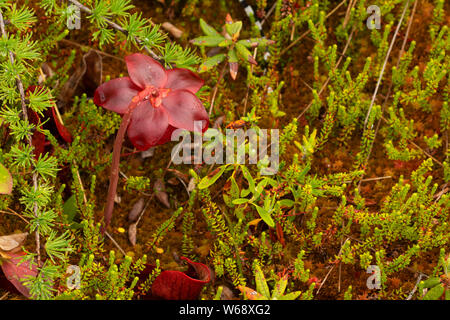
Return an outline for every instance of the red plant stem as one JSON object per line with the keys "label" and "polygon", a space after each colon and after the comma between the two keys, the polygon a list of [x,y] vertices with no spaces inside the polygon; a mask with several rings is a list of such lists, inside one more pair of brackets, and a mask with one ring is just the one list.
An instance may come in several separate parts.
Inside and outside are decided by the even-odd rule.
{"label": "red plant stem", "polygon": [[113,149],[113,154],[111,168],[109,185],[106,205],[104,213],[104,222],[105,224],[102,230],[103,234],[111,222],[111,220],[114,207],[114,201],[117,189],[118,180],[119,176],[119,168],[121,153],[121,148],[124,140],[126,129],[127,129],[131,119],[131,115],[134,108],[133,101],[129,107],[127,112],[123,116],[121,124],[116,136]]}

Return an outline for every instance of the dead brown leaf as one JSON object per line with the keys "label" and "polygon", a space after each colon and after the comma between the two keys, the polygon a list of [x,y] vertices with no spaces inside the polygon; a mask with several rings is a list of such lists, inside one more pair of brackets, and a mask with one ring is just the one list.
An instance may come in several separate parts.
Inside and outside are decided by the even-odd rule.
{"label": "dead brown leaf", "polygon": [[136,222],[138,218],[144,207],[145,202],[144,199],[145,198],[140,198],[133,206],[133,207],[130,211],[128,217],[128,221],[131,223]]}
{"label": "dead brown leaf", "polygon": [[155,195],[160,202],[168,208],[170,208],[170,204],[168,199],[168,195],[165,190],[165,185],[163,180],[161,179],[157,179],[154,185],[154,189]]}
{"label": "dead brown leaf", "polygon": [[128,235],[130,243],[134,246],[136,245],[137,231],[137,227],[136,223],[134,223],[130,225],[128,231]]}
{"label": "dead brown leaf", "polygon": [[167,171],[172,173],[178,178],[182,180],[186,183],[189,183],[189,176],[175,169],[168,169]]}
{"label": "dead brown leaf", "polygon": [[10,251],[21,246],[21,245],[27,237],[28,233],[20,233],[18,234],[12,234],[4,236],[0,236],[0,249],[4,251]]}
{"label": "dead brown leaf", "polygon": [[179,38],[183,35],[183,31],[178,28],[171,23],[169,22],[164,22],[161,26],[167,31],[171,33],[175,38]]}

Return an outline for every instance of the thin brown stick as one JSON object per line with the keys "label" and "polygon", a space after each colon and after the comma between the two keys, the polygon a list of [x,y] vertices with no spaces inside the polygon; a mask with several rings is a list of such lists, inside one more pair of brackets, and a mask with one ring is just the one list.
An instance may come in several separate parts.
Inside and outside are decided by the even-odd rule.
{"label": "thin brown stick", "polygon": [[[443,163],[442,162],[438,160],[433,156],[429,153],[427,152],[418,145],[413,141],[412,140],[408,140],[412,145],[418,149],[424,154],[430,158],[442,167],[443,167]],[[386,121],[385,118],[384,120]]]}
{"label": "thin brown stick", "polygon": [[[332,268],[329,271],[323,280],[322,280],[320,285],[316,293],[316,295],[319,294],[320,291],[322,287],[328,278],[328,277],[336,265],[335,263]],[[342,252],[343,245],[350,239],[348,237],[341,245],[341,247],[337,256],[337,257],[341,257],[340,256]]]}
{"label": "thin brown stick", "polygon": [[[245,98],[244,99],[244,105],[243,112],[243,116],[245,116],[247,107],[248,100],[250,87],[251,86],[247,85],[247,89]],[[255,60],[257,53],[257,48],[258,50],[257,46],[254,50],[253,57]],[[251,64],[250,69],[250,73],[253,73],[253,64]]]}
{"label": "thin brown stick", "polygon": [[114,208],[114,199],[116,194],[119,174],[120,154],[126,131],[130,122],[133,108],[129,107],[127,112],[123,116],[121,124],[116,136],[113,149],[113,154],[111,168],[109,185],[105,209],[104,214],[104,232],[111,222],[112,215]]}
{"label": "thin brown stick", "polygon": [[25,223],[30,224],[28,220],[27,220],[21,215],[10,208],[7,208],[11,211],[10,212],[2,210],[0,210],[0,213],[2,213],[16,216],[23,220]]}
{"label": "thin brown stick", "polygon": [[393,177],[391,176],[384,176],[382,177],[368,178],[360,180],[363,182],[378,181],[386,179],[390,179]]}
{"label": "thin brown stick", "polygon": [[[407,40],[410,30],[415,12],[417,3],[417,0],[415,0],[408,24],[407,30],[406,31],[404,40],[402,44],[401,50],[400,50],[397,62],[397,69],[399,65],[406,45]],[[370,147],[369,150],[368,154],[364,163],[367,164],[372,152],[376,137],[377,137],[378,132],[381,122],[381,117],[378,121],[377,126],[375,130],[374,137]],[[390,96],[393,84],[392,80],[389,86],[387,96],[386,94],[385,98],[381,112],[382,115],[383,113],[386,105]],[[364,174],[361,177],[361,179],[358,184],[358,189],[359,189],[363,180]]]}
{"label": "thin brown stick", "polygon": [[69,40],[65,39],[61,39],[60,42],[64,42],[64,43],[82,48],[87,48],[101,55],[108,57],[124,62],[124,59],[113,55],[97,49],[92,48],[92,47],[80,44],[74,41]]}
{"label": "thin brown stick", "polygon": [[408,24],[404,39],[402,45],[401,49],[399,53],[397,64],[397,68],[399,66],[400,60],[404,53],[407,41],[410,31],[415,13],[417,4],[418,2],[419,1],[415,0]]}
{"label": "thin brown stick", "polygon": [[421,273],[419,273],[416,283],[413,289],[410,293],[406,299],[407,300],[411,300],[411,299],[416,291],[420,282],[424,275]]}
{"label": "thin brown stick", "polygon": [[[128,35],[128,31],[124,29],[119,25],[112,21],[106,18],[104,18],[105,22],[111,27],[127,35]],[[83,11],[89,14],[92,14],[92,11],[87,7],[76,0],[69,0],[71,3],[78,7]],[[154,52],[146,46],[144,44],[144,47],[149,54],[155,59],[157,60],[161,60],[161,57],[160,57]],[[138,37],[134,37],[135,41],[139,44],[142,44],[142,42]]]}
{"label": "thin brown stick", "polygon": [[272,14],[276,7],[277,2],[275,1],[271,8],[269,10],[266,14],[261,22],[261,26],[263,26],[266,21],[270,16]]}
{"label": "thin brown stick", "polygon": [[347,8],[347,9],[344,20],[343,25],[344,29],[347,26],[350,16],[351,11],[355,5],[356,4],[356,0],[350,0],[350,2]]}
{"label": "thin brown stick", "polygon": [[110,234],[106,231],[105,232],[105,233],[107,236],[111,241],[119,250],[124,256],[128,255],[126,253],[121,247]]}
{"label": "thin brown stick", "polygon": [[408,7],[409,7],[409,0],[407,0],[407,1],[404,7],[401,17],[397,26],[389,47],[384,61],[380,73],[371,101],[366,117],[364,124],[364,129],[366,129],[370,114],[381,83],[387,63],[394,44],[402,23],[406,12]]}
{"label": "thin brown stick", "polygon": [[209,111],[209,116],[210,116],[214,107],[215,100],[218,90],[219,85],[223,78],[228,64],[229,63],[225,62],[222,68],[217,82],[214,88],[213,93],[211,100],[211,105]]}

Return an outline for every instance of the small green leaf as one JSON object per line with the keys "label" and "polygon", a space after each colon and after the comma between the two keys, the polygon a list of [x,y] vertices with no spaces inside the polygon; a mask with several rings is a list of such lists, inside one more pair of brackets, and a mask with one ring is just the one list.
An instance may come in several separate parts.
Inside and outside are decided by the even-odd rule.
{"label": "small green leaf", "polygon": [[238,21],[230,24],[225,24],[225,28],[228,34],[234,38],[237,38],[242,28],[242,21]]}
{"label": "small green leaf", "polygon": [[262,271],[258,265],[256,265],[255,268],[255,277],[256,287],[256,291],[262,295],[267,299],[270,299],[270,293],[269,288],[267,284],[266,280]]}
{"label": "small green leaf", "polygon": [[217,55],[207,58],[200,66],[198,70],[198,72],[203,72],[207,71],[221,63],[225,58],[227,56],[224,54],[217,54]]}
{"label": "small green leaf", "polygon": [[73,222],[73,221],[77,213],[77,206],[76,199],[75,195],[70,196],[65,202],[63,206],[63,214],[66,218],[68,223]]}
{"label": "small green leaf", "polygon": [[231,201],[231,197],[228,195],[224,193],[223,196],[224,203],[229,207],[233,207],[233,203]]}
{"label": "small green leaf", "polygon": [[0,194],[11,194],[13,185],[13,180],[11,175],[9,171],[0,163]]}
{"label": "small green leaf", "polygon": [[231,176],[231,190],[230,188],[231,195],[233,199],[239,198],[239,194],[240,192],[239,187],[234,177],[235,176]]}
{"label": "small green leaf", "polygon": [[226,39],[217,45],[219,46],[217,47],[225,47],[229,46],[233,43],[232,40],[228,39]]}
{"label": "small green leaf", "polygon": [[200,27],[204,33],[208,36],[220,36],[220,33],[216,31],[213,27],[208,24],[201,18],[200,19]]}
{"label": "small green leaf", "polygon": [[221,300],[222,290],[223,292],[223,286],[219,286],[215,295],[213,299],[214,300]]}
{"label": "small green leaf", "polygon": [[266,186],[268,182],[268,180],[264,179],[260,181],[256,187],[256,194],[258,194],[258,195],[262,193],[262,192]]}
{"label": "small green leaf", "polygon": [[265,47],[267,46],[275,43],[275,41],[263,38],[252,38],[250,39],[240,40],[237,42],[248,48],[261,47]]}
{"label": "small green leaf", "polygon": [[424,300],[438,300],[443,294],[445,290],[443,285],[441,284],[438,285],[430,289],[424,297]]}
{"label": "small green leaf", "polygon": [[278,203],[280,206],[291,207],[293,206],[295,202],[293,200],[287,199],[283,199],[279,201],[278,202]]}
{"label": "small green leaf", "polygon": [[242,189],[240,193],[240,197],[243,198],[248,196],[251,192],[249,189]]}
{"label": "small green leaf", "polygon": [[237,50],[233,49],[228,52],[228,59],[230,63],[236,63],[238,62],[238,58],[236,52],[236,51]]}
{"label": "small green leaf", "polygon": [[214,47],[218,46],[219,44],[226,40],[223,36],[219,35],[220,36],[202,36],[191,40],[190,42],[195,45],[201,46]]}
{"label": "small green leaf", "polygon": [[294,300],[298,298],[300,296],[301,292],[302,291],[294,291],[296,292],[292,292],[278,298],[278,300]]}
{"label": "small green leaf", "polygon": [[255,65],[257,65],[257,63],[250,52],[245,46],[238,42],[237,44],[236,42],[236,48],[238,56],[243,60]]}
{"label": "small green leaf", "polygon": [[236,205],[238,205],[246,203],[250,200],[249,199],[243,198],[239,198],[232,201],[232,203]]}
{"label": "small green leaf", "polygon": [[277,300],[281,298],[283,295],[287,285],[288,281],[288,280],[287,276],[284,276],[276,283],[274,289],[272,293],[272,298],[273,300]]}
{"label": "small green leaf", "polygon": [[432,277],[434,278],[430,278],[424,281],[423,282],[423,288],[430,288],[434,287],[440,283],[440,279],[436,277]]}
{"label": "small green leaf", "polygon": [[220,169],[214,176],[210,177],[207,176],[203,177],[198,186],[199,189],[203,189],[207,188],[216,182],[221,176],[225,170],[227,166],[228,165],[223,165],[225,166],[220,167]]}
{"label": "small green leaf", "polygon": [[266,209],[254,204],[258,212],[258,213],[263,220],[268,226],[273,228],[275,225],[275,224],[269,213]]}
{"label": "small green leaf", "polygon": [[241,166],[242,171],[244,176],[248,182],[249,186],[249,190],[254,194],[256,193],[255,183],[253,178],[248,170],[245,166]]}

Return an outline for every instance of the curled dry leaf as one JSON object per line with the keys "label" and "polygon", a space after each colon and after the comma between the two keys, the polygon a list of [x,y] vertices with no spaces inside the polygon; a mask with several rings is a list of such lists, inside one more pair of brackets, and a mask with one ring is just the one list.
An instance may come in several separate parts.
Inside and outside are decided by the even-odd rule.
{"label": "curled dry leaf", "polygon": [[28,234],[29,233],[20,233],[18,234],[13,234],[4,236],[0,236],[0,249],[4,251],[10,251],[19,247],[20,247],[23,242],[26,238]]}
{"label": "curled dry leaf", "polygon": [[236,298],[233,292],[228,286],[222,285],[222,289],[221,300],[235,300]]}
{"label": "curled dry leaf", "polygon": [[178,178],[174,177],[170,178],[166,181],[170,184],[175,186],[180,184],[180,180],[179,182]]}
{"label": "curled dry leaf", "polygon": [[128,221],[131,223],[136,222],[138,218],[144,207],[145,203],[144,198],[140,198],[133,206],[133,207],[130,211],[128,217]]}
{"label": "curled dry leaf", "polygon": [[39,75],[38,80],[39,85],[43,85],[46,79],[46,78],[50,78],[53,77],[54,73],[53,69],[50,66],[47,62],[43,62],[41,66],[42,73]]}
{"label": "curled dry leaf", "polygon": [[189,180],[188,189],[187,187],[188,192],[192,192],[195,188],[196,187],[195,178],[191,178],[190,182]]}
{"label": "curled dry leaf", "polygon": [[171,33],[175,38],[179,38],[182,36],[183,32],[183,31],[179,29],[175,26],[169,22],[164,22],[161,26],[167,31]]}
{"label": "curled dry leaf", "polygon": [[28,277],[37,277],[37,268],[36,264],[30,265],[29,261],[25,261],[22,263],[20,263],[25,253],[18,254],[14,253],[8,253],[9,256],[11,256],[11,259],[1,259],[1,268],[5,277],[15,288],[18,291],[25,296],[29,298],[30,297],[30,293],[28,288],[22,284],[20,280]]}
{"label": "curled dry leaf", "polygon": [[137,233],[137,224],[135,223],[131,223],[128,229],[128,235],[130,243],[134,246],[136,245]]}
{"label": "curled dry leaf", "polygon": [[142,159],[145,159],[153,156],[154,154],[155,148],[153,147],[141,152],[141,155]]}
{"label": "curled dry leaf", "polygon": [[154,185],[154,189],[155,195],[159,201],[163,204],[168,208],[170,208],[170,204],[168,199],[168,195],[165,191],[165,185],[162,179],[157,179]]}
{"label": "curled dry leaf", "polygon": [[190,182],[189,181],[189,176],[183,173],[178,170],[174,169],[168,169],[167,171],[172,173],[178,178],[182,180],[186,183]]}
{"label": "curled dry leaf", "polygon": [[239,66],[240,65],[236,62],[229,62],[229,69],[231,77],[234,80],[236,80]]}
{"label": "curled dry leaf", "polygon": [[[200,293],[204,286],[211,281],[211,273],[209,267],[201,263],[194,262],[184,257],[180,258],[188,263],[188,270],[185,272],[170,270],[166,270],[162,271],[152,284],[151,291],[143,298],[146,299],[184,300],[193,300],[198,299]],[[141,281],[145,281],[151,273],[154,268],[152,265],[147,265],[146,267],[140,275]]]}
{"label": "curled dry leaf", "polygon": [[224,122],[225,116],[221,116],[217,118],[214,123],[213,128],[218,129],[222,126]]}

